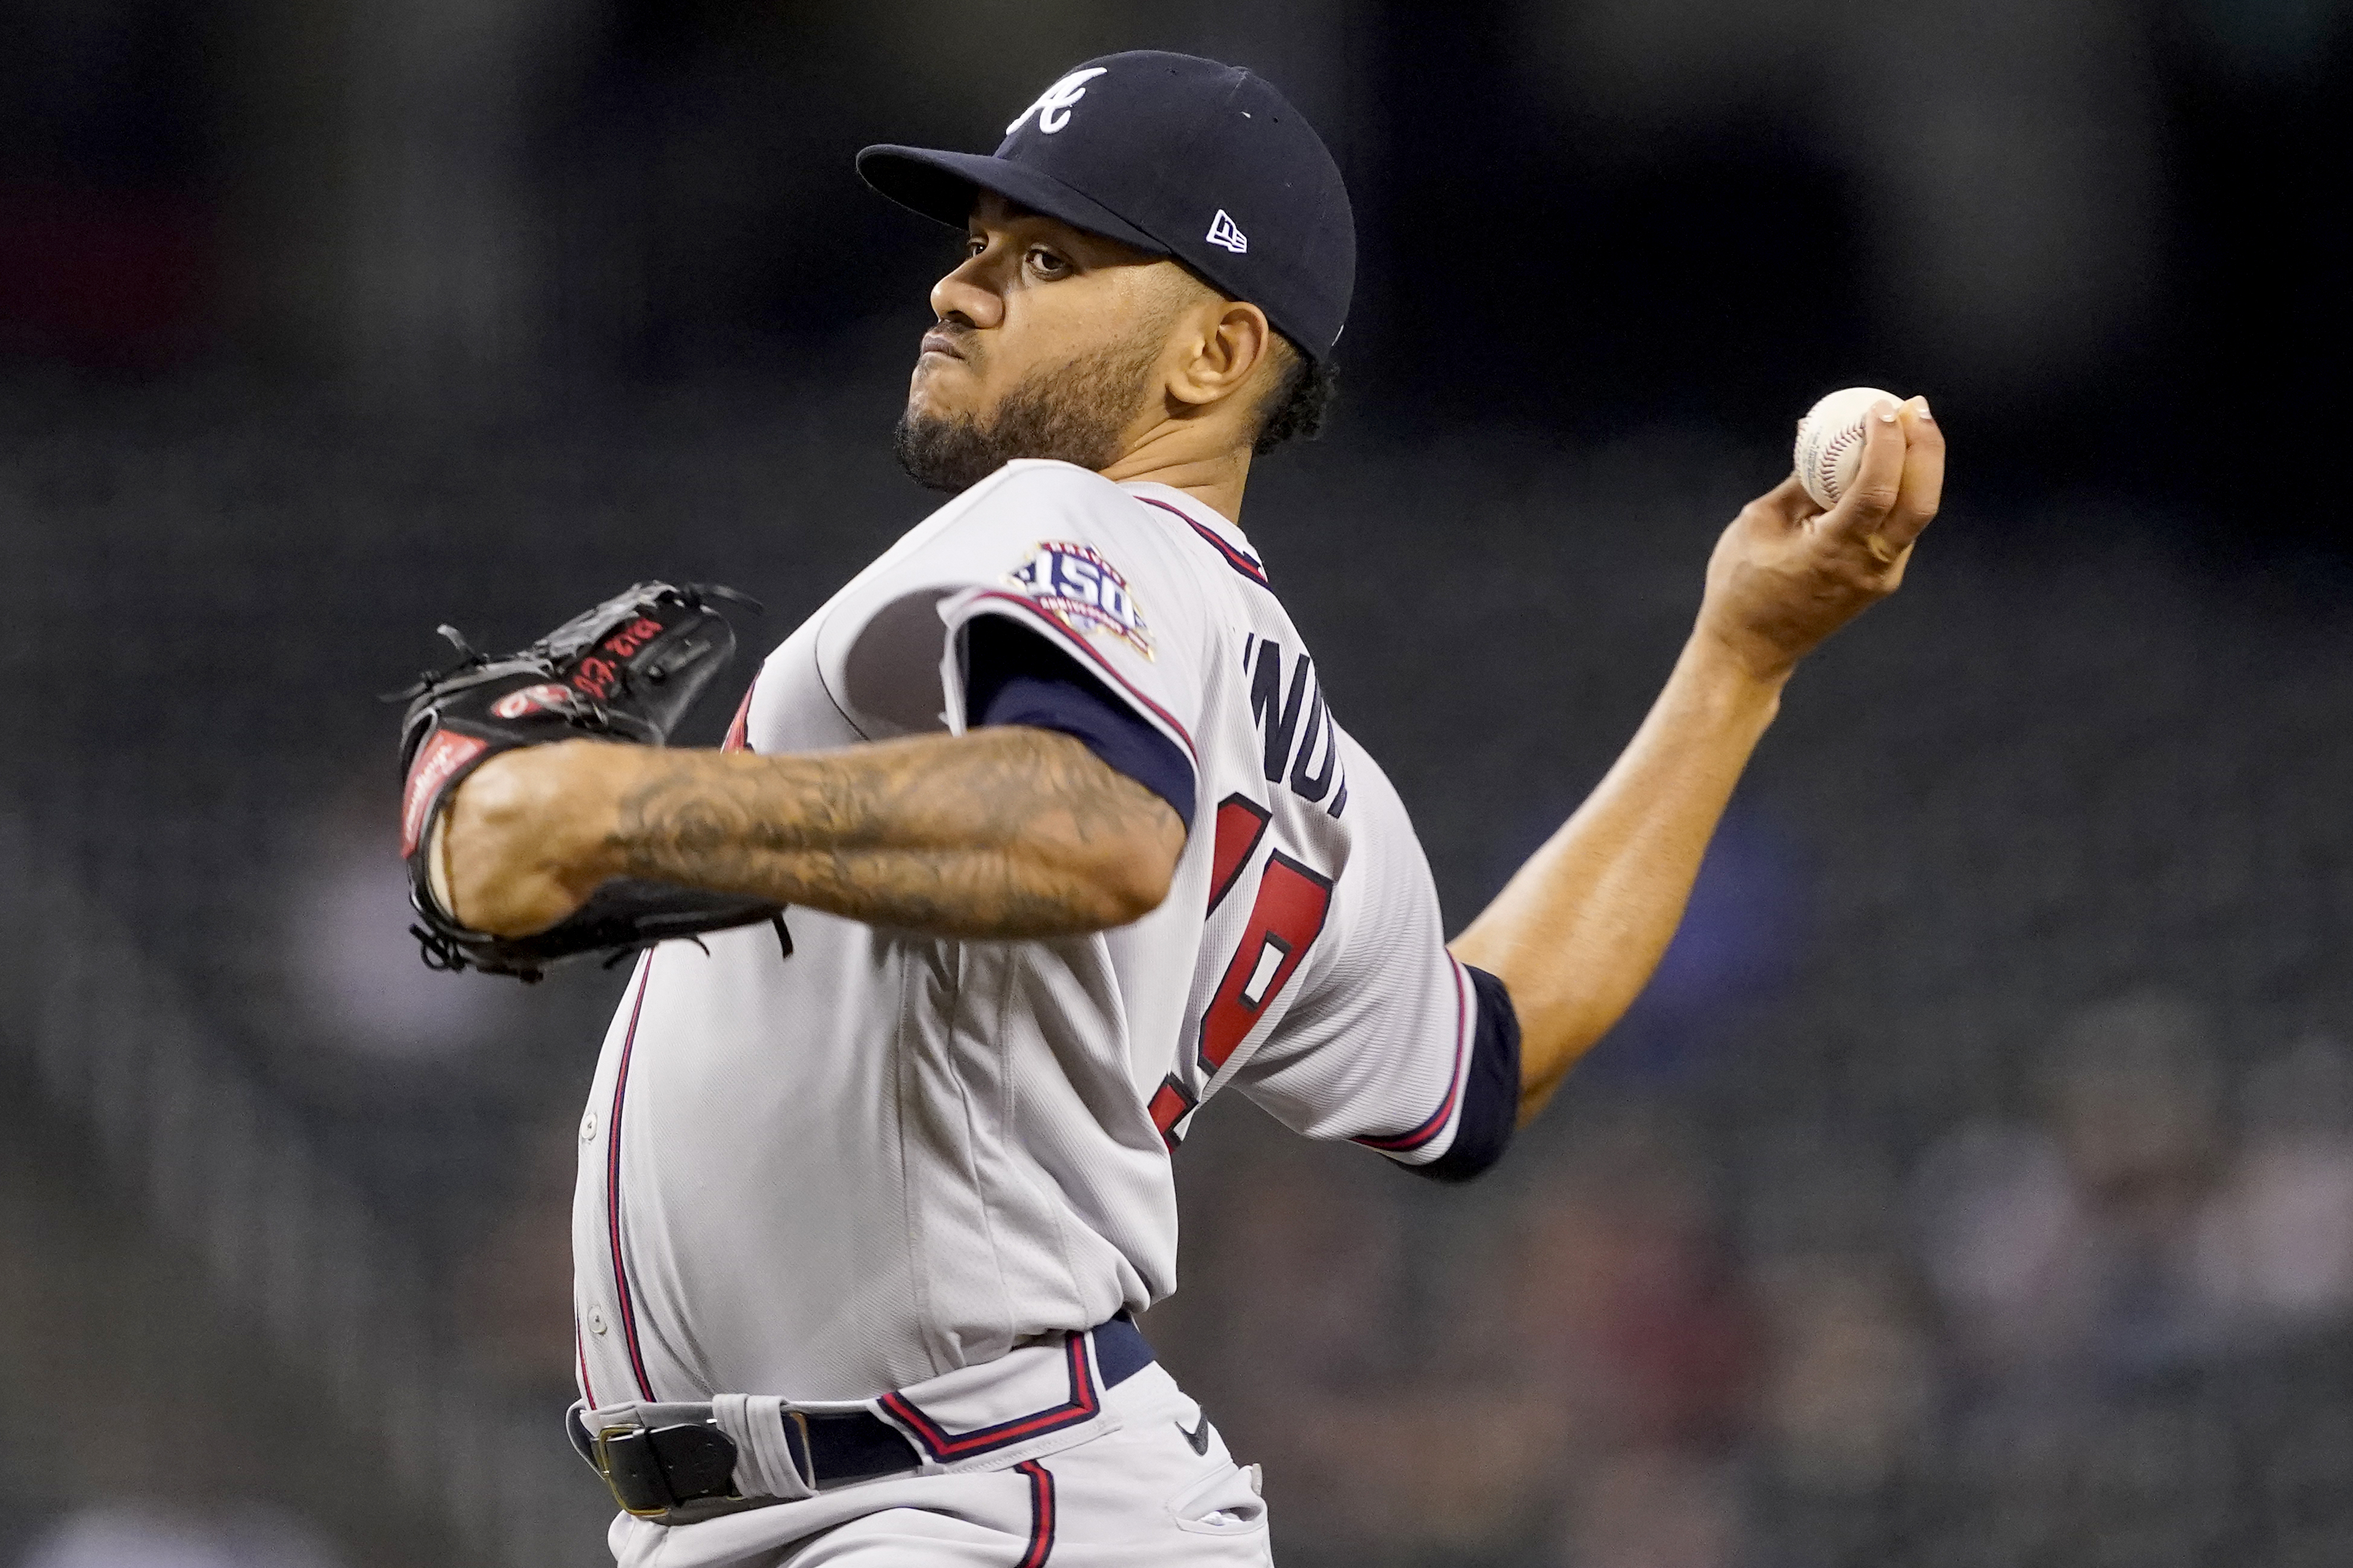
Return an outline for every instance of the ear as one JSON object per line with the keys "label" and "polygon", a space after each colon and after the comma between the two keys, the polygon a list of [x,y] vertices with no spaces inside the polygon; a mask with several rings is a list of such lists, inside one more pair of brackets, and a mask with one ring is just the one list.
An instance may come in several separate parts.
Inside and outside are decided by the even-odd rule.
{"label": "ear", "polygon": [[1274,333],[1263,311],[1252,303],[1212,298],[1197,306],[1183,342],[1187,353],[1169,375],[1166,390],[1172,400],[1202,408],[1225,401],[1250,384],[1261,365],[1269,360]]}

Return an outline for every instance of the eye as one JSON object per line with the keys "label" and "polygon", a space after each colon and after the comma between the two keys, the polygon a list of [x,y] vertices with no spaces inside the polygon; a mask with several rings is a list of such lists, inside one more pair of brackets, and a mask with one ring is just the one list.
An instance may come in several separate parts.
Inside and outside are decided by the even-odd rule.
{"label": "eye", "polygon": [[1041,278],[1051,280],[1070,276],[1073,268],[1069,262],[1058,255],[1043,247],[1033,247],[1027,255],[1030,268]]}
{"label": "eye", "polygon": [[979,256],[985,251],[987,245],[985,238],[979,236],[970,236],[965,243],[964,252],[967,259]]}

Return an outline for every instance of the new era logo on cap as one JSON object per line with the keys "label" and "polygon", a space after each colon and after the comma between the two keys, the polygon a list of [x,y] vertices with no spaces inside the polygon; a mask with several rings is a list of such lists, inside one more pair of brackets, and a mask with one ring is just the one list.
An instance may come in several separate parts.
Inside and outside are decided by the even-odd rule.
{"label": "new era logo on cap", "polygon": [[1225,210],[1219,209],[1205,237],[1208,243],[1219,246],[1237,255],[1246,254],[1248,250],[1248,238],[1239,228]]}

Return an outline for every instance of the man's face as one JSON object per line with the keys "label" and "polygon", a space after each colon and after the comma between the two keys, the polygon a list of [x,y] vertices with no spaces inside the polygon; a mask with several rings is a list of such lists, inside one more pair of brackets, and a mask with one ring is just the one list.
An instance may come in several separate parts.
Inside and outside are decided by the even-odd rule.
{"label": "man's face", "polygon": [[1201,287],[1176,263],[1017,208],[993,195],[983,195],[971,219],[965,260],[931,292],[937,324],[925,334],[895,440],[900,459],[913,478],[930,488],[960,491],[1015,458],[1055,458],[1097,470],[1112,465],[1152,409],[1155,384],[1174,321]]}

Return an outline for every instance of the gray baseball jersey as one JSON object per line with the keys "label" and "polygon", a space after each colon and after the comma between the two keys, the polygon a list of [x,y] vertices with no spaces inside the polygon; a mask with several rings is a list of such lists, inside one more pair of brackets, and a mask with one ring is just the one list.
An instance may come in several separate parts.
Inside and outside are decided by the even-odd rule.
{"label": "gray baseball jersey", "polygon": [[1188,837],[1166,902],[1140,921],[1087,936],[1029,942],[958,941],[793,910],[790,953],[766,926],[664,945],[641,958],[607,1037],[583,1121],[574,1232],[580,1377],[589,1405],[755,1392],[807,1399],[860,1399],[1000,1357],[1014,1346],[1150,1306],[1177,1284],[1173,1154],[1198,1107],[1229,1084],[1307,1136],[1357,1141],[1410,1165],[1445,1155],[1461,1126],[1481,993],[1446,950],[1431,875],[1395,789],[1332,715],[1309,653],[1241,531],[1179,490],[1118,483],[1065,463],[1018,460],[944,506],[840,591],[764,661],[730,743],[773,755],[963,728],[968,628],[998,616],[1054,645],[1184,757],[1197,785]]}

